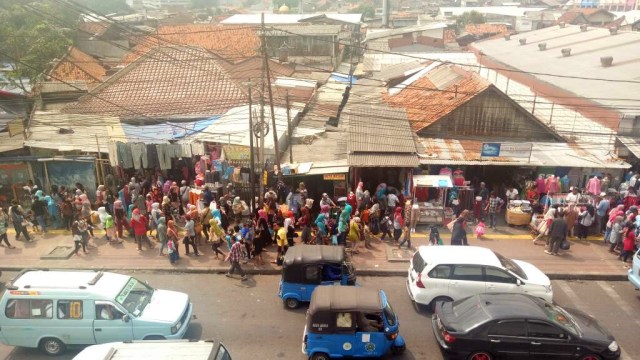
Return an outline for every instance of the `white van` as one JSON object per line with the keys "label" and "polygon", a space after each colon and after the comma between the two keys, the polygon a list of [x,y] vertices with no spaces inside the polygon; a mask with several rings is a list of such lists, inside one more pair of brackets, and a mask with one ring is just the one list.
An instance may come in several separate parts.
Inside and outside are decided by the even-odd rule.
{"label": "white van", "polygon": [[154,289],[138,279],[125,275],[99,271],[73,271],[24,270],[8,285],[0,301],[0,342],[6,345],[37,348],[50,355],[59,355],[70,345],[88,345],[122,341],[141,340],[182,339],[192,318],[192,305],[187,294],[178,292]]}
{"label": "white van", "polygon": [[111,343],[90,346],[86,348],[73,358],[73,360],[123,360],[142,359],[146,358],[156,360],[173,360],[178,359],[201,360],[232,360],[230,354],[223,344],[218,341],[209,340],[203,341],[186,340],[165,340],[153,341],[155,340]]}
{"label": "white van", "polygon": [[406,282],[408,292],[411,299],[417,303],[430,306],[433,311],[438,301],[453,301],[477,294],[484,293],[524,293],[552,302],[553,294],[550,279],[541,271],[532,264],[522,261],[509,259],[487,248],[471,246],[420,246],[411,261]]}

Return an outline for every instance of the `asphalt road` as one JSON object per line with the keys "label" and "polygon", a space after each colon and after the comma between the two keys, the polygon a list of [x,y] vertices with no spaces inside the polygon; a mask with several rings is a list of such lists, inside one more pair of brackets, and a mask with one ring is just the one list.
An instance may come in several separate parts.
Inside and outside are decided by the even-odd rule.
{"label": "asphalt road", "polygon": [[[136,277],[147,281],[154,287],[190,293],[197,319],[192,322],[187,332],[188,338],[220,338],[227,345],[234,359],[250,359],[259,354],[261,359],[305,359],[300,350],[306,305],[294,311],[286,310],[276,295],[279,276],[258,276],[250,280],[247,287],[240,286],[240,281],[226,278],[222,275],[136,273]],[[561,305],[578,308],[594,316],[613,333],[623,350],[623,359],[640,359],[640,344],[637,340],[637,331],[640,327],[640,317],[635,315],[640,309],[640,293],[628,282],[580,282],[554,281],[555,301]],[[379,287],[385,290],[400,320],[400,333],[406,338],[407,350],[402,356],[387,358],[402,359],[442,359],[432,333],[429,313],[415,308],[407,295],[402,277],[365,277],[359,279],[363,286]],[[0,359],[25,360],[52,359],[33,349],[14,348],[0,345]],[[72,350],[56,359],[62,360],[72,359],[79,350]],[[9,279],[13,274],[5,273],[2,278]]]}

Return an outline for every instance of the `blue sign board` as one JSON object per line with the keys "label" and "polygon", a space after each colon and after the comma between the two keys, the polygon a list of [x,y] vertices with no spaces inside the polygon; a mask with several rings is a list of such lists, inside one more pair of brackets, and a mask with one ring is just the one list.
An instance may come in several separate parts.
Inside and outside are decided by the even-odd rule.
{"label": "blue sign board", "polygon": [[481,157],[498,157],[500,154],[500,150],[501,144],[499,143],[483,143],[482,146],[481,153]]}

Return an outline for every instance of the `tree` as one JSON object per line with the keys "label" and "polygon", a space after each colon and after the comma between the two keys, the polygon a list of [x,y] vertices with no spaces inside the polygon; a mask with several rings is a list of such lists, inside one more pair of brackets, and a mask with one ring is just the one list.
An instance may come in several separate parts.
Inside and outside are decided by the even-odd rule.
{"label": "tree", "polygon": [[353,13],[362,13],[365,19],[366,18],[373,18],[375,14],[375,9],[373,5],[371,4],[363,3],[351,11]]}
{"label": "tree", "polygon": [[463,29],[466,25],[471,24],[482,24],[486,22],[485,16],[475,10],[470,12],[465,12],[459,16],[455,17],[457,29]]}
{"label": "tree", "polygon": [[7,74],[10,82],[24,91],[28,92],[28,84],[23,80],[28,79],[32,84],[44,70],[49,68],[50,63],[55,59],[63,56],[71,44],[71,34],[77,23],[69,13],[65,14],[62,9],[55,7],[49,0],[26,3],[19,0],[0,0],[0,58],[11,64],[12,70]]}

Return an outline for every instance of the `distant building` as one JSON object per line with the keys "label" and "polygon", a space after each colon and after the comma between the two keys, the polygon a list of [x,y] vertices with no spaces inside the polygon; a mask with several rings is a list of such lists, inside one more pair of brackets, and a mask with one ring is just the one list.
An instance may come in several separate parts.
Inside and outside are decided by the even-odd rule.
{"label": "distant building", "polygon": [[[157,9],[173,7],[173,8],[178,7],[189,7],[193,4],[191,0],[142,0],[143,7],[148,8]],[[131,0],[134,1],[136,0]]]}

